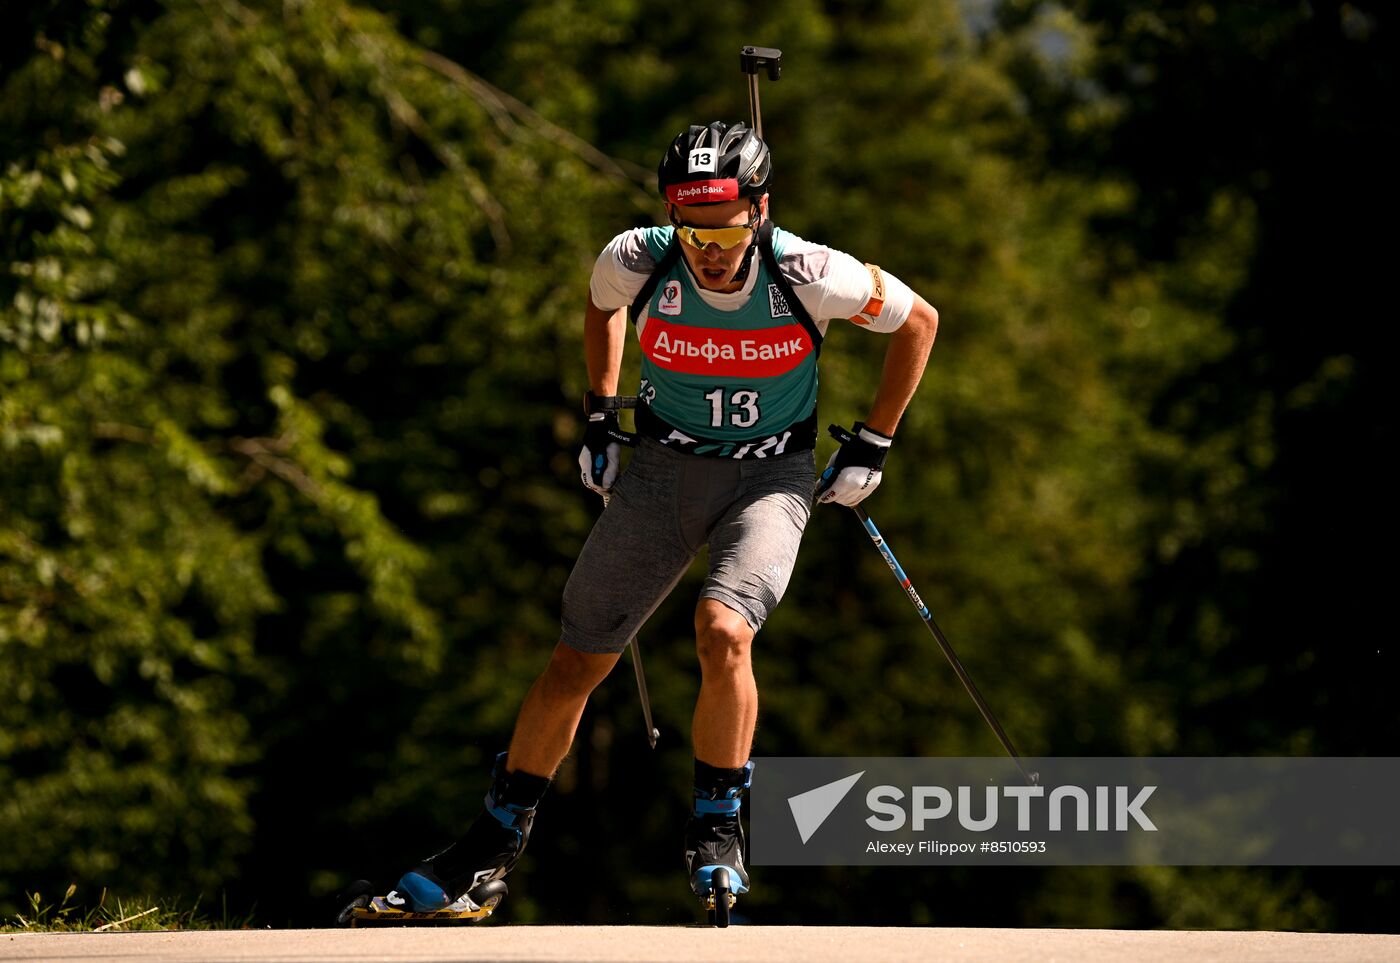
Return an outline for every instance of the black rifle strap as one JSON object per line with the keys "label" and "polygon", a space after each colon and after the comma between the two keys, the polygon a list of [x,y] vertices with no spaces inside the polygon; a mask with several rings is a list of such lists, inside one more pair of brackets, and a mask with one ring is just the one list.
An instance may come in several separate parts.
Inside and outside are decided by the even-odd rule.
{"label": "black rifle strap", "polygon": [[758,230],[757,242],[766,267],[771,278],[796,321],[803,326],[812,341],[815,354],[819,357],[823,340],[821,332],[805,307],[797,297],[791,285],[782,272],[772,246],[772,222],[766,219]]}
{"label": "black rifle strap", "polygon": [[673,234],[670,244],[632,303],[629,312],[629,319],[635,326],[639,314],[646,308],[660,281],[672,268],[681,256],[679,239]]}

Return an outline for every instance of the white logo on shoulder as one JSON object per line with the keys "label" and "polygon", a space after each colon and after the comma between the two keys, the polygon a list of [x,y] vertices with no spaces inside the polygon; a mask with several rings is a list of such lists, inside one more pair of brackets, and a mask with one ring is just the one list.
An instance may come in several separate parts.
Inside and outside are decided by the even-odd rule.
{"label": "white logo on shoulder", "polygon": [[664,315],[676,316],[680,315],[682,308],[682,295],[680,282],[674,279],[667,281],[663,289],[659,307],[660,313]]}
{"label": "white logo on shoulder", "polygon": [[710,147],[698,147],[690,151],[688,157],[688,173],[713,173],[717,172],[718,151]]}
{"label": "white logo on shoulder", "polygon": [[386,895],[385,899],[387,903],[393,906],[401,906],[406,905],[406,900],[397,893],[397,891],[391,891]]}
{"label": "white logo on shoulder", "polygon": [[770,314],[773,318],[794,316],[785,297],[776,284],[770,283],[768,287],[768,295],[770,307]]}

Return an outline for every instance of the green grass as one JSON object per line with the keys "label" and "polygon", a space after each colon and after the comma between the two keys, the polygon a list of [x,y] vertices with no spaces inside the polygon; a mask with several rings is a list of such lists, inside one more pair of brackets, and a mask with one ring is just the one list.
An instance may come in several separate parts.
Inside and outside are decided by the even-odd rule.
{"label": "green grass", "polygon": [[56,903],[46,902],[40,892],[26,893],[28,909],[7,918],[0,918],[0,933],[33,932],[111,932],[228,929],[247,929],[253,926],[251,914],[241,917],[231,917],[225,904],[217,917],[201,910],[199,899],[187,908],[182,907],[179,900],[162,902],[151,898],[129,901],[111,895],[104,888],[95,906],[73,903],[77,885],[70,885],[61,900]]}

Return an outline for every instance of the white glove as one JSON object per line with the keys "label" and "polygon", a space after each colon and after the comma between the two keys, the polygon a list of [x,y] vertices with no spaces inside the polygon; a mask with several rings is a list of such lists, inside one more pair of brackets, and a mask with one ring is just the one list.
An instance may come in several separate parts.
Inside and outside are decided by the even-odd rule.
{"label": "white glove", "polygon": [[884,461],[893,440],[857,422],[851,432],[832,424],[828,429],[842,444],[832,455],[818,482],[815,499],[820,503],[834,503],[850,507],[856,505],[871,494],[880,484]]}

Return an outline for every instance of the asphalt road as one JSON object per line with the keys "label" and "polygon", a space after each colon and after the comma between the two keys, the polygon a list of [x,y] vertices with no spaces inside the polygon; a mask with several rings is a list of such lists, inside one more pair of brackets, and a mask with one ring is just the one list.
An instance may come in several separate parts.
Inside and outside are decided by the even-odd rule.
{"label": "asphalt road", "polygon": [[383,961],[513,960],[582,961],[803,961],[1017,961],[1094,963],[1098,961],[1228,961],[1234,963],[1270,961],[1400,961],[1400,935],[1237,932],[838,927],[735,926],[725,930],[697,927],[585,927],[488,925],[421,928],[230,931],[75,934],[0,934],[0,960],[146,960],[221,963],[232,961],[378,960]]}

